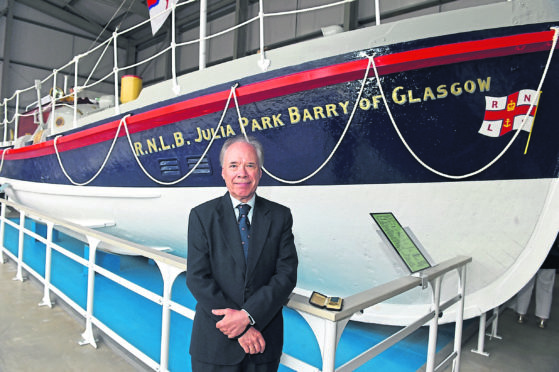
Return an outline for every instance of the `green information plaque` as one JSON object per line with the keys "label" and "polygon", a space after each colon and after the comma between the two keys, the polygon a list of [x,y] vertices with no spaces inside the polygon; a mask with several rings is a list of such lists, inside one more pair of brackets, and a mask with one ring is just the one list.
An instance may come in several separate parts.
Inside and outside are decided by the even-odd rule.
{"label": "green information plaque", "polygon": [[386,213],[369,213],[378,225],[383,233],[406,265],[412,273],[418,272],[431,266],[423,254],[411,239],[399,222],[391,212]]}

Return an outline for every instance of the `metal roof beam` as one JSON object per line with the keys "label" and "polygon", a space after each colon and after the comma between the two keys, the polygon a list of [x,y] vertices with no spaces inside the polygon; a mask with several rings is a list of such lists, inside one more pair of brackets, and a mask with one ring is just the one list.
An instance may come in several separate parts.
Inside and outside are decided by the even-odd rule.
{"label": "metal roof beam", "polygon": [[[146,20],[149,16],[148,8],[146,2],[144,1],[141,2],[136,0],[124,0],[127,1],[132,1],[131,6],[130,4],[126,4],[122,7],[128,9],[133,13],[143,17]],[[105,4],[114,6],[117,8],[122,4],[122,0],[97,0],[97,1]]]}
{"label": "metal roof beam", "polygon": [[11,92],[8,92],[8,81],[10,74],[11,57],[11,53],[13,25],[13,8],[14,0],[7,0],[7,9],[5,25],[4,40],[3,60],[2,69],[2,81],[1,94],[2,98],[8,98]]}
{"label": "metal roof beam", "polygon": [[18,2],[43,13],[58,19],[68,24],[79,28],[96,36],[100,34],[104,38],[108,38],[112,36],[112,31],[104,30],[103,27],[93,22],[87,20],[70,12],[64,10],[43,0],[17,0]]}

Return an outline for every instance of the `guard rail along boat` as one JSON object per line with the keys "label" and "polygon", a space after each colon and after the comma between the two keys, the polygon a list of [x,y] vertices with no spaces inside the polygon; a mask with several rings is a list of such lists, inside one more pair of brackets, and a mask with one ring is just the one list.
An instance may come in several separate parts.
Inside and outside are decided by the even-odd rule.
{"label": "guard rail along boat", "polygon": [[[559,163],[559,104],[559,56],[555,56],[559,22],[559,3],[551,0],[507,1],[415,17],[383,24],[376,9],[378,24],[276,48],[265,45],[266,36],[274,33],[274,17],[298,17],[294,12],[342,10],[350,1],[333,2],[311,9],[272,11],[281,4],[261,1],[250,6],[256,16],[231,29],[207,36],[203,21],[199,37],[187,42],[172,26],[171,44],[157,55],[169,53],[173,74],[171,79],[144,87],[137,98],[123,104],[118,98],[121,80],[133,66],[124,66],[117,51],[105,77],[92,82],[79,76],[85,57],[95,53],[106,59],[106,50],[117,50],[119,37],[135,28],[115,32],[113,37],[30,87],[3,101],[3,146],[0,167],[0,180],[9,198],[64,219],[185,257],[187,216],[191,207],[225,192],[219,164],[219,151],[225,139],[235,135],[252,135],[264,144],[266,160],[258,194],[289,206],[294,214],[294,233],[301,263],[297,291],[305,295],[314,290],[333,296],[347,296],[407,274],[369,213],[392,212],[434,264],[459,255],[472,256],[466,288],[465,318],[475,317],[509,300],[540,267],[559,229],[559,197],[556,192]],[[418,290],[375,306],[353,318],[361,321],[402,325],[430,306],[429,292]],[[209,67],[205,67],[207,41],[243,26],[260,35],[257,53]],[[200,52],[200,69],[183,75],[176,74],[180,51],[196,44]],[[114,97],[84,97],[101,82],[114,84]],[[172,3],[167,11],[174,26],[176,12],[191,1]],[[458,277],[442,288],[442,299],[455,293]],[[24,108],[20,101],[25,93],[35,94],[35,104]],[[72,90],[60,88],[64,76],[74,78]],[[29,120],[35,123],[27,136],[22,128]],[[441,320],[453,319],[449,309]],[[83,208],[73,208],[77,199]]]}

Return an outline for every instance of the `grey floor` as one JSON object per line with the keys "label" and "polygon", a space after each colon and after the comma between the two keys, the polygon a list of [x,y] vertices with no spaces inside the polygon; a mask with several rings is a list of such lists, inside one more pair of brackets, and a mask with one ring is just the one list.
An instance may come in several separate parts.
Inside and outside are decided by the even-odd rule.
{"label": "grey floor", "polygon": [[[84,329],[84,321],[58,304],[51,308],[37,306],[42,297],[42,290],[34,279],[21,282],[12,280],[16,274],[16,266],[11,260],[4,264],[0,264],[0,372],[55,371],[59,372],[88,371],[119,372],[148,370],[103,337],[99,339],[97,350],[89,345],[79,346],[78,342]],[[485,339],[485,350],[490,356],[481,356],[470,351],[477,348],[477,334],[470,338],[463,346],[461,372],[517,371],[522,372],[559,372],[559,286],[556,282],[554,307],[546,329],[539,329],[533,316],[526,324],[517,324],[514,312],[508,308],[500,314],[498,334],[502,339]],[[450,372],[452,368],[447,368],[444,372]]]}
{"label": "grey floor", "polygon": [[114,347],[110,347],[102,338],[97,344],[97,349],[89,345],[80,346],[81,335],[85,328],[85,321],[62,306],[56,304],[51,308],[37,306],[42,299],[42,289],[34,279],[26,280],[24,282],[12,280],[16,275],[16,265],[12,260],[0,265],[0,372],[51,372],[97,371],[110,372],[114,371],[123,372],[145,370],[141,366]]}

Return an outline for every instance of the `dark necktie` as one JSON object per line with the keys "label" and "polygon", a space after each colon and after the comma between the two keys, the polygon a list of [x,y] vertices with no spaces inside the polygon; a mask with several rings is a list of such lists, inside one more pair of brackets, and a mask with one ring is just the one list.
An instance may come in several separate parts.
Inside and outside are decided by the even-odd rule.
{"label": "dark necktie", "polygon": [[246,261],[248,254],[249,243],[250,233],[250,223],[248,218],[248,214],[250,210],[250,205],[246,204],[240,204],[236,207],[239,209],[239,217],[238,219],[239,229],[241,237],[241,241],[244,253],[245,259]]}

